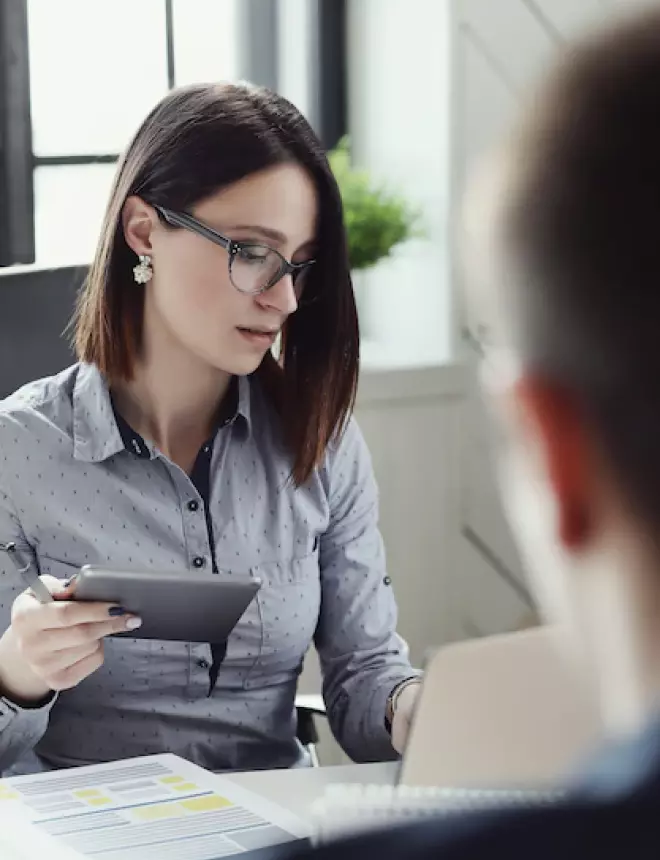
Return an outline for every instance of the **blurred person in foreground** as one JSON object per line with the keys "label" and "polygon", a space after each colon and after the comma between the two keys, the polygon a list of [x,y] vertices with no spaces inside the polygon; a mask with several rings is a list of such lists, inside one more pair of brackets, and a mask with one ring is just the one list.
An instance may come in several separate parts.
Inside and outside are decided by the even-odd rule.
{"label": "blurred person in foreground", "polygon": [[[461,817],[363,837],[341,847],[341,858],[535,858],[657,858],[660,852],[657,816],[660,809],[660,331],[660,8],[601,31],[571,48],[512,137],[471,188],[465,209],[469,301],[482,333],[482,376],[500,438],[498,457],[505,505],[546,618],[564,628],[575,659],[583,660],[597,683],[604,718],[615,744],[567,791],[565,801],[545,809]],[[339,855],[332,845],[317,854],[317,859]]]}

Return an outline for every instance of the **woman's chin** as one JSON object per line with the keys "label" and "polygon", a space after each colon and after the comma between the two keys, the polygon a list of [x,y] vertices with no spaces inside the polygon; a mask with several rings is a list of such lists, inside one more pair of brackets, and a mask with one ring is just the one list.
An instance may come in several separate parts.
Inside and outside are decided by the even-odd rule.
{"label": "woman's chin", "polygon": [[219,370],[234,376],[246,376],[255,372],[261,364],[264,358],[266,353],[261,354],[243,355],[234,355],[222,361],[213,362],[213,366]]}

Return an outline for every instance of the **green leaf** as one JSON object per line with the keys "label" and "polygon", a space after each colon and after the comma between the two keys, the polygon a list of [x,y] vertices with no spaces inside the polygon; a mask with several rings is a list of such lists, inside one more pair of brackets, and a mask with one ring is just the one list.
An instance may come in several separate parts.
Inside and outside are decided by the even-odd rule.
{"label": "green leaf", "polygon": [[351,164],[349,139],[345,136],[329,154],[329,162],[338,184],[343,202],[345,227],[347,232],[350,265],[354,271],[369,268],[385,257],[389,256],[394,248],[411,238],[422,235],[418,227],[420,218],[419,212],[411,207],[403,197],[385,188],[373,183],[367,171],[355,168]]}

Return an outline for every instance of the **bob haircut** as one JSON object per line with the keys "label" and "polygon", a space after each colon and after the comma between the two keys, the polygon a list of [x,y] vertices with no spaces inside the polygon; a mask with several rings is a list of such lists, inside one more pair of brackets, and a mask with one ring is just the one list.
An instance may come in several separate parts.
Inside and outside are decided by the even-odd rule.
{"label": "bob haircut", "polygon": [[120,161],[111,192],[96,253],[80,293],[72,322],[77,359],[97,366],[110,385],[132,379],[142,344],[144,294],[131,280],[136,257],[125,241],[121,217],[126,198],[136,194],[149,204],[184,212],[218,191],[254,173],[279,164],[296,163],[308,172],[316,189],[318,208],[316,264],[310,272],[303,305],[285,323],[279,362],[269,352],[256,372],[281,420],[283,436],[293,458],[292,477],[297,485],[304,484],[323,459],[328,444],[343,428],[354,406],[359,366],[359,334],[356,308],[350,274],[340,192],[322,147],[308,123],[290,102],[265,88],[224,83],[195,85],[172,90],[147,116]]}

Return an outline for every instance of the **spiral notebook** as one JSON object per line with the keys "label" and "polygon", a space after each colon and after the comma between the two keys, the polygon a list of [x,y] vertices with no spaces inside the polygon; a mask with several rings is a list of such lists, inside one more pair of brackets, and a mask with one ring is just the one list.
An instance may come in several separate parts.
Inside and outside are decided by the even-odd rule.
{"label": "spiral notebook", "polygon": [[314,841],[324,842],[334,838],[356,834],[367,830],[406,823],[431,817],[501,809],[540,807],[555,804],[561,800],[564,794],[560,791],[493,789],[486,790],[378,785],[336,784],[328,786],[322,798],[312,806],[312,828]]}

